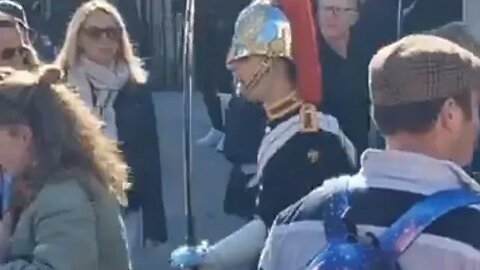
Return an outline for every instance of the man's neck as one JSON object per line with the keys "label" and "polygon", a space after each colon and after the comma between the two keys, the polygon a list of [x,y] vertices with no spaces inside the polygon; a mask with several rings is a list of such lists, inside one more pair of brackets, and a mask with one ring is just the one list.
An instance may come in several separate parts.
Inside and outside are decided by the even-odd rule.
{"label": "man's neck", "polygon": [[273,85],[271,86],[269,90],[268,95],[263,102],[264,107],[272,107],[292,95],[295,91],[294,86],[287,81],[286,82],[283,78],[281,79],[275,80]]}
{"label": "man's neck", "polygon": [[350,33],[348,32],[344,34],[336,37],[334,37],[324,38],[326,43],[329,47],[343,58],[347,58],[348,54],[348,46],[350,37]]}
{"label": "man's neck", "polygon": [[298,108],[301,101],[297,98],[295,90],[293,85],[286,81],[282,80],[276,80],[274,84],[271,88],[268,95],[267,99],[264,100],[263,105],[265,109],[267,115],[270,120],[276,119],[281,117],[290,112]]}
{"label": "man's neck", "polygon": [[386,150],[394,150],[410,152],[421,154],[434,158],[444,160],[451,159],[446,152],[447,151],[443,151],[444,147],[437,144],[437,140],[431,135],[418,135],[403,134],[399,134],[386,138]]}

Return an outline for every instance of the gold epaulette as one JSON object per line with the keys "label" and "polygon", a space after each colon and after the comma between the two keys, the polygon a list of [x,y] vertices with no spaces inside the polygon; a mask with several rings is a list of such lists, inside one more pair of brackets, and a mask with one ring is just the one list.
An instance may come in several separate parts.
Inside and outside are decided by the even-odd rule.
{"label": "gold epaulette", "polygon": [[317,110],[315,105],[307,103],[306,103],[301,106],[299,114],[300,118],[300,132],[305,133],[317,132],[319,129],[317,117]]}

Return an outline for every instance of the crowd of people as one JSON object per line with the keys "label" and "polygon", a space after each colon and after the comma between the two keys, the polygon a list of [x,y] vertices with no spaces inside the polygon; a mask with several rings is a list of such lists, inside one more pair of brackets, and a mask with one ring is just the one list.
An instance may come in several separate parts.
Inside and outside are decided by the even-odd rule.
{"label": "crowd of people", "polygon": [[[130,252],[137,247],[157,246],[167,241],[165,214],[162,196],[160,157],[155,115],[151,93],[147,85],[148,74],[134,47],[121,12],[112,4],[103,0],[84,1],[78,4],[64,29],[64,40],[56,46],[31,23],[23,6],[15,1],[1,0],[0,5],[0,45],[2,69],[0,73],[0,161],[3,180],[8,183],[1,192],[3,201],[1,268],[8,269],[131,269]],[[53,51],[37,50],[42,45],[51,45]]]}
{"label": "crowd of people", "polygon": [[[462,20],[462,3],[449,1],[404,1],[400,13],[397,1],[341,0],[296,1],[298,6],[305,2],[310,3],[316,36],[318,59],[322,89],[303,89],[299,74],[306,71],[293,48],[304,40],[295,40],[308,26],[299,24],[286,0],[273,1],[254,1],[242,10],[234,25],[233,38],[226,59],[226,68],[234,74],[236,91],[229,103],[224,124],[220,129],[211,115],[213,128],[198,144],[213,146],[234,164],[225,197],[224,211],[247,219],[247,224],[208,248],[200,261],[181,261],[175,263],[210,269],[256,269],[259,255],[258,269],[395,269],[424,269],[430,267],[437,269],[462,269],[475,268],[479,261],[478,244],[474,231],[477,212],[464,207],[479,202],[478,193],[469,201],[458,202],[452,196],[467,198],[478,191],[478,183],[472,177],[472,172],[479,169],[472,162],[478,134],[477,108],[478,44],[469,25],[449,22]],[[315,91],[321,91],[322,99],[310,99]],[[465,224],[469,219],[471,223],[466,228],[456,224]],[[448,248],[446,242],[456,246],[455,250]],[[222,73],[216,72],[216,79],[221,80]],[[430,255],[440,258],[432,262]]]}
{"label": "crowd of people", "polygon": [[[388,243],[400,241],[387,261],[408,269],[476,269],[480,263],[480,242],[476,233],[477,209],[465,207],[479,202],[480,185],[471,176],[479,169],[472,159],[478,134],[478,89],[480,73],[480,45],[467,24],[456,22],[462,19],[462,3],[448,0],[405,0],[399,13],[397,1],[375,0],[297,0],[297,9],[287,0],[197,1],[195,27],[196,87],[202,93],[213,128],[197,144],[215,149],[233,164],[225,193],[224,212],[246,219],[246,224],[230,235],[209,247],[201,261],[191,266],[203,269],[229,269],[241,266],[270,270],[314,268],[323,263],[352,265],[352,260],[340,254],[336,247],[363,244],[347,255],[355,256],[374,246],[376,251],[389,248]],[[100,0],[77,1],[65,20],[69,24],[54,34],[44,27],[31,1],[0,0],[0,158],[1,178],[0,269],[131,269],[130,253],[134,248],[160,245],[168,240],[164,203],[157,125],[147,70],[140,57],[143,37],[129,13],[133,12],[125,2]],[[419,220],[406,210],[419,205],[430,210],[431,218]],[[295,49],[311,34],[314,48],[306,48],[301,58]],[[306,56],[318,65],[306,83]],[[310,24],[291,16],[301,9]],[[389,227],[404,217],[410,227]],[[379,251],[381,260],[370,262],[368,256],[357,263],[379,263],[386,255]],[[444,190],[460,192],[444,195]]]}
{"label": "crowd of people", "polygon": [[[368,63],[379,48],[398,39],[397,25],[398,1],[323,0],[313,2],[313,7],[317,34],[318,56],[321,67],[322,89],[322,100],[314,103],[319,110],[336,118],[342,131],[353,144],[357,152],[356,156],[357,166],[364,150],[370,147],[383,148],[383,140],[378,134],[369,114],[371,104],[368,89]],[[215,119],[221,119],[220,98],[216,96],[218,104],[214,106],[211,102],[204,100],[212,123],[212,129],[206,137],[199,140],[200,145],[213,146],[220,150],[233,165],[225,196],[224,209],[227,213],[243,217],[251,217],[257,188],[246,185],[257,172],[257,155],[269,118],[260,102],[249,102],[240,95],[234,94],[225,113],[223,129],[216,128]],[[431,0],[404,1],[403,35],[426,31],[453,21],[462,20],[462,6],[460,2],[442,1],[434,2],[438,9],[433,19],[429,14]],[[289,163],[273,166],[280,176],[284,174],[284,170],[291,169]],[[216,80],[224,80],[222,72],[215,72],[211,77]],[[213,94],[203,92],[200,80],[199,87],[205,98]],[[203,63],[206,59],[199,58],[197,62]],[[247,4],[238,5],[238,11]],[[229,51],[227,46],[223,52]],[[213,27],[209,32],[215,32]],[[234,88],[229,93],[235,93]],[[476,168],[467,168],[474,171]]]}

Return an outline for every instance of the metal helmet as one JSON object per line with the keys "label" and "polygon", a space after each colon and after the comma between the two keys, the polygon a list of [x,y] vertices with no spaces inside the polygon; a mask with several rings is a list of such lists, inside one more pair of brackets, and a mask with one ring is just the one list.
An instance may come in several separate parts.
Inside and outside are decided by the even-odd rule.
{"label": "metal helmet", "polygon": [[299,97],[306,102],[314,104],[320,104],[322,89],[322,78],[316,34],[315,21],[311,4],[311,0],[255,0],[241,12],[237,20],[230,50],[227,56],[226,63],[230,69],[233,62],[244,57],[257,55],[266,57],[255,72],[250,80],[239,84],[248,89],[256,85],[270,68],[272,63],[272,59],[280,57],[294,62],[297,70],[297,92]]}
{"label": "metal helmet", "polygon": [[289,21],[283,11],[270,0],[259,0],[253,2],[242,11],[237,19],[235,26],[235,31],[226,61],[228,67],[234,61],[244,57],[256,55],[261,56],[266,56],[270,58],[279,57],[283,57],[293,61],[292,40],[291,29]]}

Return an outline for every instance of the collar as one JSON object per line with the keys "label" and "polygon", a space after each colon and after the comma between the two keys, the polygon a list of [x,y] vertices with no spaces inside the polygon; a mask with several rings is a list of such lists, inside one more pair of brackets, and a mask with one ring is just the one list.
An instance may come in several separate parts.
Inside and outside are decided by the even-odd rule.
{"label": "collar", "polygon": [[431,193],[441,190],[454,188],[467,187],[480,192],[480,185],[464,171],[461,167],[450,161],[437,159],[421,154],[403,151],[387,150],[377,150],[369,149],[364,152],[361,158],[361,168],[360,173],[364,178],[368,186],[387,187],[402,189],[402,186],[414,192]]}
{"label": "collar", "polygon": [[289,95],[281,100],[277,101],[277,102],[270,106],[264,106],[269,122],[283,117],[288,114],[293,112],[299,109],[303,102],[298,98],[297,97],[295,92],[294,92]]}
{"label": "collar", "polygon": [[352,48],[352,36],[350,32],[350,36],[347,42],[347,52],[346,57],[345,57],[341,55],[335,50],[330,45],[323,36],[324,35],[320,34],[320,38],[319,47],[321,48],[321,52],[323,57],[337,61],[346,61],[352,53],[351,54]]}

